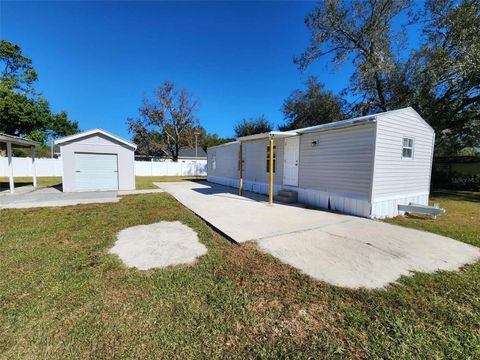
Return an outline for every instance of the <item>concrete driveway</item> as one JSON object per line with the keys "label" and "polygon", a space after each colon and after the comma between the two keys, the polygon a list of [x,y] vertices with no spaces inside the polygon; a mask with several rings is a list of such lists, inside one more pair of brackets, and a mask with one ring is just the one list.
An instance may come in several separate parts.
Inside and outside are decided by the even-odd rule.
{"label": "concrete driveway", "polygon": [[269,205],[265,196],[248,193],[243,198],[237,195],[237,189],[204,182],[177,182],[173,183],[156,183],[157,186],[171,194],[179,201],[216,228],[238,243],[255,240],[259,249],[272,255],[316,279],[340,286],[354,288],[380,288],[396,280],[403,275],[411,275],[414,271],[431,272],[439,270],[456,270],[464,264],[480,260],[480,249],[446,237],[362,218],[282,204]]}

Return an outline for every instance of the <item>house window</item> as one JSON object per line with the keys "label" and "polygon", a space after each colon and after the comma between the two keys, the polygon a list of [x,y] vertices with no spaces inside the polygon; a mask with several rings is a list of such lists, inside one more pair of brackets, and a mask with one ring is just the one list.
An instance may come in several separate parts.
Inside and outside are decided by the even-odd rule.
{"label": "house window", "polygon": [[411,138],[403,138],[402,154],[402,158],[408,158],[412,159],[413,158],[414,140]]}
{"label": "house window", "polygon": [[214,171],[216,168],[216,155],[214,152],[212,155],[212,167]]}
{"label": "house window", "polygon": [[[269,169],[270,151],[270,145],[267,145],[267,149],[266,166],[266,172],[269,173]],[[276,145],[274,145],[273,148],[273,171],[275,174],[276,168]]]}

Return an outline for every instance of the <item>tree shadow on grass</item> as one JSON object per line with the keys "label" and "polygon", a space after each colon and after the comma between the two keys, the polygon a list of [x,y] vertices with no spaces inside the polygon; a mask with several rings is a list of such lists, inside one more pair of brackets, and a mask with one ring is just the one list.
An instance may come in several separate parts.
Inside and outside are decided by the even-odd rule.
{"label": "tree shadow on grass", "polygon": [[434,197],[442,197],[451,200],[463,201],[476,202],[480,203],[480,192],[465,191],[445,190],[436,190],[432,192],[431,196]]}

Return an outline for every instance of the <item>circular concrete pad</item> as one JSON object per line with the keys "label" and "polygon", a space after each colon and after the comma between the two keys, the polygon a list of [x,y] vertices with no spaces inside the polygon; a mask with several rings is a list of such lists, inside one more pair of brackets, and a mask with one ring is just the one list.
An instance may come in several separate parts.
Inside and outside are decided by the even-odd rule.
{"label": "circular concrete pad", "polygon": [[173,222],[161,222],[149,225],[142,225],[128,228],[123,230],[118,233],[116,242],[110,252],[119,256],[128,267],[135,267],[141,270],[146,270],[152,268],[161,268],[173,265],[193,263],[198,257],[207,253],[207,248],[199,242],[196,232],[189,227],[177,221]]}

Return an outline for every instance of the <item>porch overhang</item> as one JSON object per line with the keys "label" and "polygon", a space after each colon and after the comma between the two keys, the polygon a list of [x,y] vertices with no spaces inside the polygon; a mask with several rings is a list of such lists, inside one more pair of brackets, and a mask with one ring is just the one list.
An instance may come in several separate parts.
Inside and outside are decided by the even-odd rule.
{"label": "porch overhang", "polygon": [[237,141],[241,142],[260,141],[266,141],[272,138],[282,138],[294,136],[296,136],[299,134],[295,131],[273,131],[269,132],[239,137],[238,136]]}
{"label": "porch overhang", "polygon": [[9,179],[9,185],[10,193],[14,193],[14,184],[12,150],[13,147],[30,148],[32,152],[31,159],[32,157],[33,173],[33,184],[35,189],[37,186],[36,170],[35,157],[35,153],[36,149],[40,146],[40,143],[32,140],[25,139],[15,136],[0,133],[0,145],[5,144],[8,159]]}
{"label": "porch overhang", "polygon": [[274,189],[273,180],[273,157],[274,139],[281,138],[285,138],[299,135],[296,131],[273,131],[269,132],[251,135],[242,137],[238,137],[237,140],[240,144],[239,151],[239,195],[242,195],[243,183],[243,142],[264,141],[268,141],[270,150],[269,155],[269,204],[273,204],[273,193]]}

